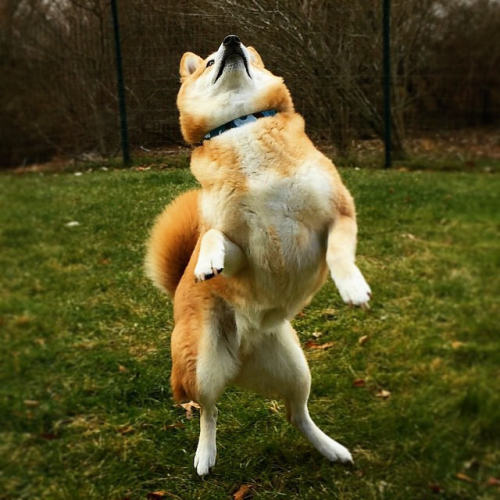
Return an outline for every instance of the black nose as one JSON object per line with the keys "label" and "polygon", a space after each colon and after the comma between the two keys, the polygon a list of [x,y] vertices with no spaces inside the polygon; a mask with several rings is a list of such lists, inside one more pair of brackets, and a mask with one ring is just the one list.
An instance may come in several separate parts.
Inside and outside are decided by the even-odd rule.
{"label": "black nose", "polygon": [[223,43],[224,46],[236,45],[240,43],[241,43],[239,37],[235,35],[229,35],[224,38]]}

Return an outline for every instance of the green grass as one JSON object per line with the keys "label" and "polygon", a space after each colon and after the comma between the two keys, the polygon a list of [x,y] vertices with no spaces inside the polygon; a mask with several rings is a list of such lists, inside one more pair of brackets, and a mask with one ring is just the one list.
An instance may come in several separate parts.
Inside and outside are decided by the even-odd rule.
{"label": "green grass", "polygon": [[[439,489],[443,498],[498,498],[499,488],[486,484],[490,477],[500,477],[500,429],[499,278],[499,176],[488,174],[385,171],[342,169],[342,176],[357,200],[360,227],[358,261],[374,292],[372,308],[367,312],[343,305],[332,283],[328,283],[294,324],[304,343],[320,331],[319,343],[335,342],[329,350],[307,350],[313,378],[310,410],[318,425],[353,451],[355,467],[328,464],[285,420],[283,405],[230,388],[219,403],[218,464],[206,481],[197,478],[192,465],[198,430],[198,416],[188,420],[183,409],[173,405],[169,385],[169,333],[172,328],[172,306],[142,275],[143,244],[154,217],[169,200],[195,183],[187,170],[180,169],[138,171],[96,171],[78,176],[71,174],[0,175],[0,331],[2,347],[0,365],[0,498],[87,498],[136,499],[160,489],[179,499],[227,499],[243,483],[252,484],[255,498],[429,499]],[[376,396],[382,388],[392,393],[387,400]],[[354,379],[364,379],[364,387],[354,387]],[[357,339],[368,334],[368,341],[361,346]],[[79,221],[79,226],[67,227],[69,221]],[[457,478],[457,473],[465,474],[469,481]]]}
{"label": "green grass", "polygon": [[[435,151],[428,154],[410,151],[401,157],[394,156],[392,162],[394,170],[413,171],[430,171],[484,173],[500,173],[500,159],[489,156],[480,157],[474,156],[468,157],[459,153],[451,154],[437,154]],[[335,164],[341,167],[378,168],[383,168],[384,164],[384,156],[383,152],[368,152],[360,153],[352,152],[341,156],[335,157]]]}

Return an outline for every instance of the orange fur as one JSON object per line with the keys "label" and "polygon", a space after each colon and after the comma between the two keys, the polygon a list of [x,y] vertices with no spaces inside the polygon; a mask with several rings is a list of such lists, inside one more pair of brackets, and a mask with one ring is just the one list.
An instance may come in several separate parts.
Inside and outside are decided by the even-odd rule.
{"label": "orange fur", "polygon": [[[204,135],[207,131],[208,127],[205,119],[199,116],[185,113],[187,114],[181,114],[179,120],[182,134],[187,143],[195,143],[200,142]],[[204,60],[195,54],[188,52],[183,55],[181,59],[179,71],[181,78],[183,84],[187,82],[192,81],[199,77],[205,67]],[[177,97],[177,104],[180,109],[184,98],[184,90],[186,87],[182,85]],[[194,71],[190,71],[189,64],[197,63],[197,67]]]}
{"label": "orange fur", "polygon": [[197,71],[200,72],[201,65],[203,61],[201,57],[191,52],[187,52],[183,54],[180,62],[179,73],[180,73],[181,81],[184,81]]}
{"label": "orange fur", "polygon": [[336,200],[336,208],[340,216],[345,216],[354,219],[356,218],[354,202],[352,196],[344,186],[342,185],[339,190],[339,193]]}
{"label": "orange fur", "polygon": [[194,190],[182,194],[166,207],[155,222],[147,245],[146,272],[155,285],[174,299],[174,315],[175,327],[172,333],[171,342],[172,367],[171,382],[173,396],[176,401],[199,400],[198,389],[196,383],[196,365],[200,340],[206,323],[209,319],[216,296],[232,302],[237,302],[243,288],[238,279],[228,280],[220,276],[204,283],[194,283],[194,268],[198,259],[200,239],[198,206],[200,191]]}
{"label": "orange fur", "polygon": [[[230,382],[285,397],[291,420],[321,453],[331,460],[353,461],[349,451],[323,433],[310,418],[307,408],[311,374],[289,320],[309,302],[325,280],[329,270],[345,302],[363,306],[369,301],[371,290],[354,262],[357,230],[353,200],[331,161],[318,151],[306,134],[303,118],[295,112],[291,96],[282,79],[269,72],[255,49],[241,46],[242,63],[231,50],[237,36],[228,36],[217,52],[205,60],[188,51],[182,58],[179,70],[182,83],[177,99],[182,133],[187,142],[199,142],[208,131],[232,120],[264,110],[275,109],[277,113],[253,120],[198,145],[191,155],[191,170],[203,189],[183,194],[167,207],[157,220],[150,235],[146,263],[147,273],[156,285],[174,298],[174,328],[171,338],[171,386],[175,401],[194,400],[201,404],[200,437],[194,463],[199,476],[206,475],[215,463],[216,401]],[[224,68],[226,60],[231,60],[228,73]]]}
{"label": "orange fur", "polygon": [[282,78],[278,78],[275,84],[266,91],[256,102],[256,109],[275,109],[282,112],[294,112],[294,107],[291,95],[288,89],[284,84]]}
{"label": "orange fur", "polygon": [[247,191],[247,179],[239,167],[239,160],[237,152],[232,148],[209,141],[205,141],[202,145],[197,148],[192,152],[191,165],[191,170],[204,189],[224,186],[233,188],[236,192],[241,193]]}
{"label": "orange fur", "polygon": [[187,400],[200,401],[199,389],[196,382],[196,366],[201,340],[214,309],[214,305],[217,300],[222,299],[233,304],[241,293],[241,286],[235,278],[229,280],[220,275],[208,281],[196,283],[194,279],[194,269],[198,258],[201,240],[199,239],[175,293],[174,308],[174,315],[175,327],[172,333],[171,342],[172,369],[171,376],[171,385],[174,399],[179,402]]}
{"label": "orange fur", "polygon": [[252,54],[253,60],[253,64],[257,66],[257,67],[264,68],[264,63],[260,55],[257,51],[253,46],[250,46],[246,49]]}
{"label": "orange fur", "polygon": [[[186,52],[181,59],[179,70],[182,84],[177,97],[177,106],[180,112],[180,125],[182,134],[186,142],[192,144],[200,143],[206,133],[223,123],[212,123],[212,116],[200,114],[200,110],[191,108],[186,104],[190,100],[188,88],[209,69],[205,66],[208,58],[204,59],[190,52]],[[254,60],[253,64],[261,70],[274,78],[273,84],[261,95],[255,101],[255,111],[260,111],[268,109],[275,109],[281,112],[294,112],[294,107],[290,92],[280,77],[276,77],[266,69],[259,54],[252,46],[248,49]]]}
{"label": "orange fur", "polygon": [[287,160],[279,162],[275,167],[276,171],[284,177],[289,177],[296,168],[297,164],[301,163],[305,157],[312,155],[315,151],[314,145],[307,136],[305,132],[305,125],[302,116],[293,112],[284,112],[277,115],[274,120],[267,125],[262,125],[262,130],[259,136],[259,142],[262,148],[263,154],[272,153],[279,144]]}
{"label": "orange fur", "polygon": [[199,236],[199,226],[198,203],[199,191],[193,190],[181,195],[163,210],[153,226],[147,246],[147,252],[145,264],[147,274],[156,286],[172,297],[192,254]]}
{"label": "orange fur", "polygon": [[[171,342],[172,369],[171,374],[171,385],[174,399],[179,402],[187,400],[198,400],[198,391],[196,383],[196,365],[199,345],[206,313],[209,308],[210,297],[206,287],[199,287],[194,281],[194,267],[198,258],[199,250],[199,241],[192,255],[186,270],[180,282],[175,295],[174,310],[175,327],[172,333]],[[204,303],[207,307],[202,307]]]}
{"label": "orange fur", "polygon": [[193,144],[201,142],[202,138],[209,128],[207,125],[205,120],[199,118],[192,115],[185,114],[180,116],[180,125],[182,134],[187,143]]}

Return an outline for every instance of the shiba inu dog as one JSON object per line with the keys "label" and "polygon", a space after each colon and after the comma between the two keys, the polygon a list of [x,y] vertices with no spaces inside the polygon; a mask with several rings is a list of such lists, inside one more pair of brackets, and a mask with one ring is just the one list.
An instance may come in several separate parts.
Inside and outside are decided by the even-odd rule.
{"label": "shiba inu dog", "polygon": [[226,37],[217,51],[204,59],[190,52],[184,54],[180,63],[181,85],[177,100],[182,133],[187,143],[194,144],[190,169],[203,188],[182,195],[166,208],[155,223],[147,247],[146,270],[153,283],[173,297],[175,326],[171,339],[172,365],[171,384],[176,401],[193,400],[201,404],[200,433],[194,464],[199,475],[206,475],[216,460],[216,402],[228,384],[235,384],[284,399],[289,419],[320,453],[332,461],[351,462],[353,458],[347,449],[321,431],[310,417],[307,406],[311,381],[308,365],[290,321],[311,299],[324,282],[329,270],[344,302],[366,307],[371,295],[370,288],[355,263],[357,225],[353,200],[331,161],[316,149],[305,133],[303,118],[295,112],[290,94],[282,79],[269,72],[255,49],[243,45],[236,35]]}

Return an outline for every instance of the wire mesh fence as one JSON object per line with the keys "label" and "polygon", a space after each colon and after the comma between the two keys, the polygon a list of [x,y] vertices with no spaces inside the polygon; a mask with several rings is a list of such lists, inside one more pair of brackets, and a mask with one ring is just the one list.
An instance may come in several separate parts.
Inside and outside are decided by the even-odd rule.
{"label": "wire mesh fence", "polygon": [[[305,115],[309,133],[341,150],[348,150],[355,140],[383,137],[382,68],[382,0],[250,0],[244,3],[233,0],[118,0],[130,143],[133,148],[151,148],[182,144],[175,101],[179,85],[178,66],[182,52],[189,50],[205,56],[216,49],[225,35],[236,32],[245,44],[256,46],[268,68],[284,77],[291,91],[297,110]],[[0,12],[1,35],[0,46],[0,162],[3,166],[45,160],[54,155],[115,154],[119,151],[120,132],[110,0],[5,0]],[[391,22],[393,147],[399,151],[415,134],[467,127],[497,127],[500,121],[500,5],[496,0],[446,1],[393,0]]]}

